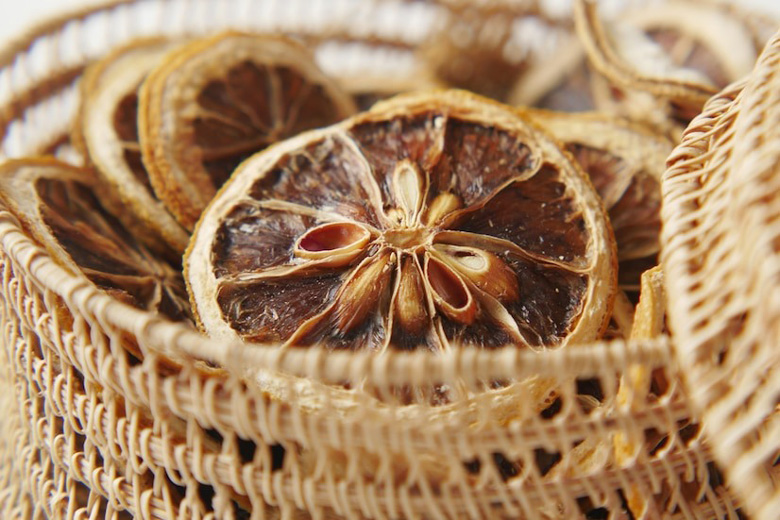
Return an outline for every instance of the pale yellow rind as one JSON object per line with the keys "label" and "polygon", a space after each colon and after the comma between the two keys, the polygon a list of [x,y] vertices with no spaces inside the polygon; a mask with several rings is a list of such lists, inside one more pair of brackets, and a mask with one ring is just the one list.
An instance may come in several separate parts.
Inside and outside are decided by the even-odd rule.
{"label": "pale yellow rind", "polygon": [[82,84],[82,101],[74,133],[74,142],[89,162],[95,165],[101,182],[108,187],[116,199],[115,203],[106,205],[139,239],[158,251],[182,255],[190,237],[152,192],[139,182],[125,160],[123,145],[114,128],[114,117],[117,105],[127,96],[136,92],[149,72],[162,61],[177,44],[163,39],[152,39],[135,42],[114,52],[88,69]]}
{"label": "pale yellow rind", "polygon": [[236,32],[226,32],[207,39],[197,41],[180,48],[151,73],[141,89],[139,103],[139,132],[141,139],[143,159],[155,192],[185,229],[192,229],[200,215],[218,189],[201,165],[202,152],[195,142],[181,137],[188,134],[188,119],[197,107],[197,98],[209,81],[224,78],[232,66],[246,61],[274,66],[289,66],[310,82],[323,86],[344,118],[357,110],[350,96],[318,69],[310,52],[297,42],[279,35],[254,35]]}

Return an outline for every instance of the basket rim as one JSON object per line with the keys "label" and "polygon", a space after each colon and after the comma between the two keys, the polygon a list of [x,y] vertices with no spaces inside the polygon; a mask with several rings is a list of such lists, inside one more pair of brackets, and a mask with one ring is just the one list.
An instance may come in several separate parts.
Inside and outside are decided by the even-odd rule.
{"label": "basket rim", "polygon": [[71,22],[85,19],[99,12],[124,5],[138,2],[140,0],[102,0],[104,2],[79,8],[70,8],[57,15],[51,16],[35,23],[20,34],[14,37],[0,48],[0,70],[4,69],[12,64],[19,54],[29,51],[36,42],[41,38],[62,28],[67,24]]}
{"label": "basket rim", "polygon": [[363,374],[393,373],[393,384],[421,384],[440,378],[446,380],[465,377],[469,380],[485,380],[559,374],[563,366],[585,377],[596,375],[607,359],[616,370],[635,364],[654,366],[670,359],[672,340],[668,337],[638,341],[616,340],[537,351],[508,347],[492,350],[471,347],[455,348],[446,353],[412,352],[391,352],[380,354],[365,352],[336,352],[317,347],[302,349],[287,348],[277,345],[254,345],[238,341],[227,341],[209,338],[184,324],[175,323],[149,312],[140,310],[114,299],[93,285],[83,275],[73,274],[55,262],[47,252],[28,237],[14,215],[0,205],[0,245],[36,283],[60,296],[68,305],[99,321],[101,317],[116,329],[126,331],[144,339],[141,343],[155,354],[186,361],[204,360],[224,367],[230,371],[244,372],[246,367],[271,370],[332,384],[355,374],[356,367]]}

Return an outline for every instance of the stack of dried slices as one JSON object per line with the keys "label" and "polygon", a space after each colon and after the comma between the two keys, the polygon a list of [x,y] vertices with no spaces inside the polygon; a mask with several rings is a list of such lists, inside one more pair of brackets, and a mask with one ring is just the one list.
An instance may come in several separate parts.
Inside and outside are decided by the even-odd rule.
{"label": "stack of dried slices", "polygon": [[[514,52],[534,30],[531,24],[518,33],[498,3],[495,12],[453,0],[449,8],[460,13],[416,51],[425,68],[416,83],[377,82],[374,86],[325,75],[301,38],[228,31],[203,38],[137,40],[91,65],[81,80],[81,103],[63,159],[42,157],[11,160],[0,167],[0,196],[29,233],[62,266],[127,304],[193,326],[209,337],[246,342],[248,348],[276,347],[360,351],[428,351],[433,355],[457,349],[569,349],[604,338],[652,338],[665,333],[663,275],[659,268],[660,177],[683,129],[714,93],[750,71],[772,23],[724,5],[694,0],[671,0],[646,7],[642,2],[613,13],[591,1],[576,1],[572,13],[558,16],[555,51]],[[630,457],[638,444],[663,440],[648,438],[583,439],[567,457],[538,457],[539,476],[551,478]],[[426,388],[399,387],[392,399],[446,406],[474,392],[453,384]],[[524,406],[536,414],[554,414],[560,380],[525,381]],[[663,390],[668,381],[640,368],[629,381],[619,381],[618,400]],[[624,514],[637,516],[666,507],[626,488]],[[577,384],[582,410],[611,406],[595,386]],[[251,378],[273,397],[291,379],[265,372]],[[496,452],[494,463],[505,480],[525,470],[521,463]],[[372,391],[371,377],[335,388],[347,407],[350,394]],[[508,383],[492,381],[490,392],[501,395]],[[142,360],[140,348],[127,353]]]}

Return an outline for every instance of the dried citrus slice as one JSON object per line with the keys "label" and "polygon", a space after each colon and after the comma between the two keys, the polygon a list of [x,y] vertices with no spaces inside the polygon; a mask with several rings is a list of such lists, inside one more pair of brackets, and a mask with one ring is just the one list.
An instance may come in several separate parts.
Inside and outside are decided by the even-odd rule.
{"label": "dried citrus slice", "polygon": [[331,124],[352,114],[355,110],[352,99],[318,69],[308,51],[293,41],[282,37],[227,33],[186,45],[172,54],[150,74],[140,93],[139,128],[144,162],[157,195],[186,229],[192,229],[203,209],[241,161],[272,143],[305,130]]}
{"label": "dried citrus slice", "polygon": [[699,2],[671,1],[622,13],[619,19],[607,21],[600,18],[596,2],[589,0],[577,0],[574,13],[577,30],[592,66],[602,74],[619,90],[614,99],[602,99],[598,105],[602,108],[608,104],[613,111],[618,104],[620,111],[634,117],[647,119],[658,125],[664,117],[671,120],[661,126],[676,132],[698,113],[705,102],[721,88],[751,70],[756,56],[750,32],[746,26],[720,6],[703,4]]}
{"label": "dried citrus slice", "polygon": [[[420,57],[437,78],[452,87],[462,88],[497,99],[504,99],[508,90],[527,67],[527,57],[520,53],[512,55],[506,52],[513,28],[513,18],[502,14],[483,13],[471,6],[464,8],[453,7],[456,13],[446,20],[439,31],[418,49]],[[489,27],[489,31],[482,28]]]}
{"label": "dried citrus slice", "polygon": [[159,313],[174,320],[188,320],[191,314],[181,273],[162,260],[156,257],[134,239],[118,220],[108,213],[103,205],[96,174],[89,169],[79,169],[53,159],[42,158],[10,161],[0,166],[0,195],[7,206],[19,219],[31,235],[46,249],[56,262],[73,273],[82,273],[97,286],[116,298],[137,308]]}
{"label": "dried citrus slice", "polygon": [[615,243],[599,197],[584,174],[556,144],[517,111],[464,91],[441,91],[398,96],[342,123],[287,140],[245,161],[204,213],[185,256],[188,285],[200,325],[209,335],[291,345],[324,344],[332,348],[398,349],[427,348],[438,351],[462,344],[495,347],[510,343],[533,347],[561,345],[598,338],[609,320],[616,287]]}
{"label": "dried citrus slice", "polygon": [[705,75],[698,71],[675,64],[670,56],[666,54],[637,28],[626,24],[610,23],[601,19],[598,12],[598,4],[589,0],[576,0],[575,5],[575,20],[578,33],[591,62],[596,69],[620,87],[648,92],[690,106],[700,106],[718,90]]}
{"label": "dried citrus slice", "polygon": [[[656,266],[641,275],[641,295],[636,310],[631,336],[632,340],[650,339],[662,335],[665,331],[665,293],[663,285],[663,274],[660,267]],[[651,394],[651,386],[654,379],[660,377],[643,365],[632,365],[621,379],[617,397],[617,405],[632,409],[640,409]],[[616,462],[620,464],[629,464],[645,444],[645,436],[633,435],[628,432],[616,432],[613,442]],[[650,517],[659,515],[658,505],[646,499],[646,495],[634,485],[625,490],[627,506],[636,518]]]}
{"label": "dried citrus slice", "polygon": [[666,325],[666,293],[664,287],[664,275],[659,265],[641,274],[641,298],[636,310],[631,336],[632,339],[645,339],[654,338],[668,332]]}
{"label": "dried citrus slice", "polygon": [[123,222],[134,235],[157,251],[169,251],[180,257],[190,237],[155,196],[146,170],[142,163],[137,124],[138,104],[138,91],[144,79],[153,68],[158,65],[175,44],[160,38],[135,42],[114,52],[104,59],[88,68],[81,82],[81,105],[72,138],[73,143],[80,149],[88,164],[94,165],[103,184],[110,187],[119,197],[118,203],[107,205],[107,209]]}
{"label": "dried citrus slice", "polygon": [[751,32],[744,22],[730,13],[725,6],[688,0],[670,0],[657,5],[637,7],[626,11],[620,21],[639,29],[651,40],[659,45],[674,65],[698,71],[718,90],[749,73],[754,66],[757,56]]}
{"label": "dried citrus slice", "polygon": [[576,112],[592,110],[596,108],[592,92],[592,72],[589,67],[584,49],[581,43],[574,35],[562,44],[555,55],[555,59],[534,60],[514,85],[508,97],[508,102],[513,105],[530,106],[557,111]]}
{"label": "dried citrus slice", "polygon": [[625,289],[638,291],[641,271],[637,272],[637,267],[647,268],[656,265],[659,248],[661,194],[660,183],[666,160],[673,147],[671,140],[640,124],[632,123],[610,115],[594,113],[572,114],[538,110],[528,112],[535,121],[561,141],[590,177],[608,212],[617,243],[620,285]]}
{"label": "dried citrus slice", "polygon": [[447,9],[442,11],[437,28],[417,49],[418,59],[439,79],[451,87],[461,88],[499,100],[506,100],[515,83],[539,65],[557,68],[561,53],[560,42],[571,36],[570,21],[557,16],[550,16],[542,2],[481,2],[444,0]]}

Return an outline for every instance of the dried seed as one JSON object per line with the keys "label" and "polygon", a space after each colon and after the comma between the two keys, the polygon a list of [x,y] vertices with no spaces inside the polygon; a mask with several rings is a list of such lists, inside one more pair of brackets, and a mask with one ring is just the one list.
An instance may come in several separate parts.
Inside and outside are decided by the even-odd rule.
{"label": "dried seed", "polygon": [[447,192],[438,195],[430,204],[425,220],[425,225],[433,225],[439,222],[446,216],[460,208],[463,205],[460,199],[457,195]]}
{"label": "dried seed", "polygon": [[422,277],[414,258],[410,256],[405,256],[401,265],[399,285],[395,300],[395,306],[394,315],[400,326],[410,333],[419,334],[424,330],[428,323],[428,316],[427,305]]}
{"label": "dried seed", "polygon": [[502,260],[492,253],[473,247],[460,246],[445,244],[435,244],[434,250],[439,258],[458,272],[466,277],[478,287],[502,303],[519,300],[519,290],[516,275]]}
{"label": "dried seed", "polygon": [[362,264],[355,273],[340,289],[336,297],[335,312],[335,322],[339,331],[345,334],[352,330],[363,322],[372,311],[376,309],[380,297],[389,284],[396,255],[386,250],[379,253]]}
{"label": "dried seed", "polygon": [[411,227],[417,220],[418,213],[422,202],[423,180],[418,168],[408,160],[403,160],[398,163],[395,168],[393,174],[393,184],[394,194],[404,215],[404,224]]}
{"label": "dried seed", "polygon": [[462,324],[472,324],[476,317],[476,303],[470,291],[460,276],[452,269],[444,263],[427,253],[425,259],[425,278],[429,289],[438,308],[449,318]]}
{"label": "dried seed", "polygon": [[346,265],[362,253],[371,238],[371,233],[364,227],[358,224],[346,222],[324,224],[311,229],[298,238],[295,245],[295,255],[299,257],[313,260],[330,259],[325,265],[336,266]]}

